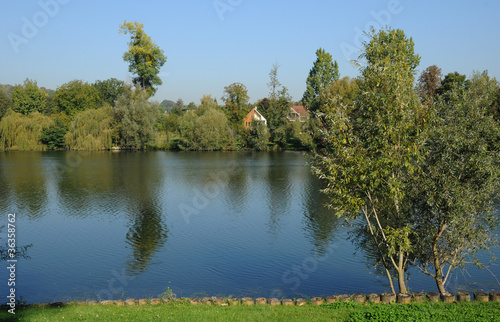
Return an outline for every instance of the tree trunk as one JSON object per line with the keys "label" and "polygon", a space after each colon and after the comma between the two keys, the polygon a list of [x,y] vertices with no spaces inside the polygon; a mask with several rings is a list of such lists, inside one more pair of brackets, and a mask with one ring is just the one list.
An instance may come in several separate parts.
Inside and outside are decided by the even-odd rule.
{"label": "tree trunk", "polygon": [[446,229],[447,228],[447,224],[443,224],[441,228],[436,237],[432,246],[433,248],[433,256],[435,271],[435,278],[436,284],[440,293],[442,294],[446,293],[443,281],[442,271],[442,267],[441,262],[439,257],[438,246],[438,242],[441,236]]}
{"label": "tree trunk", "polygon": [[441,261],[440,263],[439,258],[435,257],[434,259],[435,273],[435,278],[436,284],[440,293],[442,294],[446,293],[443,281],[442,272]]}
{"label": "tree trunk", "polygon": [[403,265],[404,261],[404,255],[401,251],[399,254],[399,260],[397,270],[398,275],[399,293],[403,293],[406,294],[407,292],[406,286],[405,284],[404,269]]}
{"label": "tree trunk", "polygon": [[391,290],[392,293],[396,294],[394,286],[391,275],[388,269],[386,267],[385,269],[386,273],[388,278]]}

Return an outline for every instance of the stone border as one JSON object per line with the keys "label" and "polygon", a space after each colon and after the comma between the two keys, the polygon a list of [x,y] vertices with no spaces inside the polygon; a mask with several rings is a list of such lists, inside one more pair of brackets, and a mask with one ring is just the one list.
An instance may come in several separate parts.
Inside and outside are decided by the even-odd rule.
{"label": "stone border", "polygon": [[[302,298],[295,299],[259,298],[243,297],[245,298],[221,297],[187,298],[171,299],[162,299],[158,298],[148,299],[135,299],[129,298],[125,300],[115,300],[91,301],[57,302],[25,305],[25,307],[37,307],[58,308],[67,305],[81,305],[104,306],[108,305],[125,306],[138,306],[182,303],[189,303],[192,305],[236,306],[237,305],[250,306],[259,305],[282,306],[303,306],[307,304],[317,306],[324,304],[329,304],[339,302],[349,302],[367,304],[387,304],[398,303],[402,304],[413,303],[422,303],[426,299],[430,302],[457,303],[458,302],[471,302],[471,294],[466,292],[458,292],[457,295],[450,293],[441,294],[432,292],[423,293],[419,292],[408,294],[397,294],[385,292],[380,294],[372,293],[367,294],[357,293],[350,295],[345,294],[325,297],[314,297],[309,301]],[[500,292],[494,292],[486,293],[481,291],[473,292],[473,302],[500,302]]]}

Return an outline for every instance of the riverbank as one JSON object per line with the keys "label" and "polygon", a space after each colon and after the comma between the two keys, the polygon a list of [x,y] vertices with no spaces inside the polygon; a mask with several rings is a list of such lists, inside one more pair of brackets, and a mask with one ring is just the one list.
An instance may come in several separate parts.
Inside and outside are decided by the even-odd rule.
{"label": "riverbank", "polygon": [[338,321],[445,321],[500,321],[500,302],[494,302],[452,303],[432,303],[426,300],[422,303],[400,304],[367,304],[339,302],[328,304],[314,305],[311,301],[302,306],[273,306],[268,304],[247,306],[243,305],[192,305],[189,301],[181,300],[165,304],[161,302],[157,304],[131,305],[123,306],[99,304],[91,305],[81,305],[74,303],[63,305],[34,305],[17,310],[15,315],[9,314],[4,308],[0,313],[0,320],[59,321],[87,320],[124,321],[154,320],[195,321]]}

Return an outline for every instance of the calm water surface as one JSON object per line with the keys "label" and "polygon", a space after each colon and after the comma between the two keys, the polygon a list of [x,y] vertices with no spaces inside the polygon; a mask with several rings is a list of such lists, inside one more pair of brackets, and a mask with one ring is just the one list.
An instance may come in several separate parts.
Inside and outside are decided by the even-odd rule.
{"label": "calm water surface", "polygon": [[[170,288],[178,297],[206,296],[303,297],[362,292],[381,292],[389,290],[386,278],[376,274],[361,251],[357,253],[348,238],[350,229],[323,207],[324,198],[318,191],[322,185],[310,172],[305,154],[295,152],[271,153],[198,153],[148,152],[140,153],[13,152],[0,154],[0,226],[7,224],[7,213],[16,212],[17,240],[18,245],[33,244],[28,253],[30,258],[17,263],[17,294],[30,302],[156,297]],[[468,273],[455,272],[448,287],[451,291],[464,290],[500,290],[500,285],[490,272],[469,267]],[[433,280],[414,270],[410,270],[409,283],[410,291],[436,291]],[[0,270],[1,296],[7,296],[7,269]],[[500,277],[499,265],[491,265],[488,270]],[[5,245],[7,237],[3,228],[0,242]],[[500,255],[498,248],[493,252]]]}

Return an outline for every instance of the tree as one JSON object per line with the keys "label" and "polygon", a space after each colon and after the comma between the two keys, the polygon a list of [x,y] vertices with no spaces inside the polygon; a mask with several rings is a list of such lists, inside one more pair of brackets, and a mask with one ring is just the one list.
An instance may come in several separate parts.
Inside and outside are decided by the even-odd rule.
{"label": "tree", "polygon": [[279,82],[278,77],[278,72],[279,66],[276,62],[272,67],[269,74],[270,80],[268,84],[269,90],[269,97],[262,100],[258,103],[260,113],[266,118],[271,140],[275,144],[282,148],[286,146],[288,134],[287,131],[288,120],[287,118],[289,111],[291,99],[288,93],[288,89]]}
{"label": "tree", "polygon": [[41,139],[41,143],[45,144],[49,150],[65,149],[65,139],[66,129],[61,126],[54,125],[49,128],[45,129],[42,133]]}
{"label": "tree", "polygon": [[229,121],[233,125],[240,125],[247,111],[249,98],[248,93],[246,86],[240,83],[234,83],[229,85],[224,88],[224,95],[222,99],[225,103],[225,110],[228,116]]}
{"label": "tree", "polygon": [[208,108],[200,117],[194,113],[188,113],[183,116],[180,124],[181,140],[180,144],[181,148],[188,150],[216,151],[228,148],[232,142],[232,132],[229,126],[227,118],[224,113],[213,108]]}
{"label": "tree", "polygon": [[185,106],[183,100],[180,98],[179,98],[174,105],[174,108],[178,108],[182,110],[184,110]]}
{"label": "tree", "polygon": [[162,84],[162,80],[158,75],[162,66],[166,63],[167,58],[157,44],[153,42],[151,38],[144,31],[144,26],[142,23],[134,22],[134,23],[125,21],[123,25],[120,26],[119,32],[125,34],[130,33],[130,39],[128,51],[124,53],[123,60],[129,63],[129,72],[136,75],[133,79],[133,83],[139,85],[142,89],[147,91],[150,95],[154,95],[157,89],[156,87]]}
{"label": "tree", "polygon": [[434,105],[428,131],[430,132],[425,160],[421,174],[414,180],[409,193],[412,197],[411,222],[415,233],[414,254],[416,265],[426,274],[433,277],[441,294],[446,293],[445,286],[452,271],[470,261],[476,264],[480,264],[475,255],[479,249],[489,249],[497,243],[494,231],[497,222],[492,213],[495,200],[500,194],[500,169],[498,160],[500,160],[500,128],[488,112],[489,104],[485,100],[491,90],[484,78],[485,74],[475,74],[471,81],[471,88],[465,92],[458,85],[447,91],[447,97],[440,97]]}
{"label": "tree", "polygon": [[216,109],[218,108],[217,101],[210,95],[203,95],[203,96],[200,100],[200,104],[196,109],[196,114],[199,116],[203,115],[208,109]]}
{"label": "tree", "polygon": [[[331,112],[333,111],[325,109],[331,106],[335,107],[337,105],[341,104],[347,106],[352,106],[355,102],[359,94],[359,87],[362,82],[358,79],[354,78],[350,78],[347,76],[333,82],[330,87],[326,88],[325,90],[319,98],[320,105],[317,111],[322,113]],[[329,104],[323,104],[322,105],[323,101],[330,102]]]}
{"label": "tree", "polygon": [[87,110],[75,116],[65,136],[65,140],[67,145],[70,150],[100,150],[111,149],[112,145],[112,138],[113,126],[115,122],[113,108],[107,104],[106,105],[98,109]]}
{"label": "tree", "polygon": [[319,102],[318,100],[321,93],[331,86],[333,82],[339,79],[339,71],[337,62],[332,60],[332,55],[320,47],[316,52],[317,59],[315,61],[306,81],[307,87],[302,99],[303,102],[311,112],[315,112],[319,106]]}
{"label": "tree", "polygon": [[141,149],[154,138],[156,132],[154,128],[159,116],[159,109],[148,102],[149,93],[139,87],[133,88],[127,86],[123,95],[118,98],[115,108],[115,118],[119,121],[118,129],[120,136],[121,146],[134,149]]}
{"label": "tree", "polygon": [[468,88],[471,96],[476,97],[480,100],[479,104],[485,107],[490,114],[492,114],[491,111],[492,107],[497,99],[498,89],[498,83],[496,78],[492,78],[488,75],[488,71],[486,70],[482,72],[474,71],[470,78],[468,82]]}
{"label": "tree", "polygon": [[28,115],[24,115],[10,110],[4,116],[0,122],[0,151],[10,150],[31,151],[40,151],[47,150],[47,146],[40,141],[44,130],[49,128],[54,125],[54,121],[50,117],[42,115],[38,112],[33,112]]}
{"label": "tree", "polygon": [[101,105],[105,103],[110,104],[108,105],[114,106],[116,101],[124,92],[124,82],[119,80],[115,78],[111,78],[103,81],[97,80],[93,85],[99,93],[101,101]]}
{"label": "tree", "polygon": [[263,121],[253,121],[250,131],[248,139],[248,143],[249,147],[258,151],[268,151],[269,136],[270,137],[269,131],[266,125]]}
{"label": "tree", "polygon": [[101,98],[97,89],[93,86],[81,80],[74,80],[60,86],[56,91],[53,101],[59,112],[64,113],[69,116],[73,117],[77,113],[89,109],[97,109],[100,105]]}
{"label": "tree", "polygon": [[440,95],[446,98],[448,97],[448,93],[451,92],[452,89],[457,88],[458,90],[465,91],[468,87],[469,82],[466,80],[466,76],[462,75],[457,72],[453,72],[446,75],[444,79],[441,83],[441,86],[437,89],[436,94]]}
{"label": "tree", "polygon": [[442,72],[441,68],[440,68],[435,65],[431,65],[424,70],[421,74],[418,80],[417,85],[417,91],[420,95],[421,99],[429,105],[432,101],[438,89],[440,88],[442,79]]}
{"label": "tree", "polygon": [[41,112],[45,109],[47,96],[48,96],[43,90],[39,88],[36,82],[28,79],[27,78],[24,82],[23,86],[19,85],[15,86],[12,92],[11,96],[12,98],[13,110],[24,115],[28,115],[33,112]]}
{"label": "tree", "polygon": [[164,108],[165,111],[169,112],[172,108],[174,105],[176,103],[170,100],[163,100],[160,104],[160,106]]}
{"label": "tree", "polygon": [[1,120],[3,116],[4,116],[8,109],[12,108],[12,100],[11,96],[7,93],[3,87],[1,87],[0,90],[0,120]]}
{"label": "tree", "polygon": [[278,92],[279,92],[282,85],[279,81],[277,76],[279,67],[280,67],[276,61],[273,65],[269,74],[270,78],[270,82],[268,84],[269,89],[270,87],[270,91],[269,95],[270,99],[276,101],[278,98]]}
{"label": "tree", "polygon": [[364,52],[361,57],[366,60],[366,66],[361,68],[362,79],[358,96],[354,105],[349,106],[334,99],[322,100],[322,104],[327,104],[320,109],[326,111],[321,117],[324,127],[321,131],[322,143],[314,152],[313,171],[321,178],[327,181],[327,187],[321,191],[330,196],[328,206],[335,210],[336,214],[351,219],[362,215],[365,220],[363,228],[369,235],[376,250],[376,263],[383,266],[394,293],[391,271],[397,275],[400,293],[407,293],[405,274],[412,246],[409,239],[411,232],[404,212],[407,200],[405,193],[405,189],[416,170],[416,161],[421,157],[423,141],[417,118],[421,105],[414,90],[415,69],[421,58],[414,53],[414,44],[412,38],[408,39],[402,30],[384,29],[377,33],[372,29],[369,41],[364,43]]}
{"label": "tree", "polygon": [[[186,110],[196,110],[197,108],[196,104],[194,102],[190,102],[186,107]],[[216,104],[216,99],[215,102]]]}

